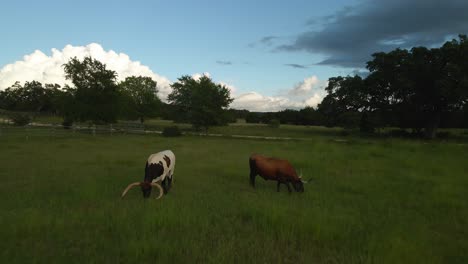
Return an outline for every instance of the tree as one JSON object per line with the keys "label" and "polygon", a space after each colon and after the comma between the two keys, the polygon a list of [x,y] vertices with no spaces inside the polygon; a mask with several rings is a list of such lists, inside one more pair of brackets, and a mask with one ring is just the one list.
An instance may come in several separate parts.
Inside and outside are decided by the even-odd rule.
{"label": "tree", "polygon": [[137,76],[127,77],[124,81],[119,84],[120,92],[122,93],[123,99],[126,103],[124,103],[125,107],[125,112],[130,116],[135,116],[143,122],[145,118],[150,117],[154,117],[157,113],[161,106],[161,101],[157,95],[157,84],[154,80],[149,77]]}
{"label": "tree", "polygon": [[261,121],[261,117],[260,113],[250,112],[246,115],[245,119],[247,124],[248,123],[260,123]]}
{"label": "tree", "polygon": [[102,123],[115,122],[117,118],[119,103],[118,87],[116,83],[116,79],[117,75],[115,71],[106,69],[106,65],[90,57],[86,57],[81,61],[74,57],[68,63],[64,64],[65,75],[66,79],[71,80],[74,86],[74,100],[72,105],[66,106],[74,111],[66,111],[73,114],[67,118],[83,121],[91,120],[94,123]]}
{"label": "tree", "polygon": [[364,80],[359,76],[336,77],[330,78],[326,90],[328,94],[321,103],[318,110],[323,114],[327,125],[354,126],[358,124],[363,132],[372,132],[376,126],[391,125],[396,125],[402,128],[411,128],[418,134],[423,131],[426,138],[433,138],[444,117],[449,116],[448,113],[461,113],[463,108],[468,102],[468,42],[466,36],[461,35],[458,40],[454,40],[447,42],[440,48],[415,47],[410,50],[396,49],[387,53],[383,52],[373,54],[373,60],[366,64],[371,74]]}
{"label": "tree", "polygon": [[289,109],[284,109],[286,110],[279,111],[277,114],[280,123],[285,124],[292,124],[297,125],[299,122],[299,113],[297,110]]}
{"label": "tree", "polygon": [[21,103],[21,97],[20,95],[22,87],[19,81],[17,81],[10,87],[9,87],[3,91],[0,91],[0,108],[6,109],[9,110],[18,110],[19,106]]}
{"label": "tree", "polygon": [[40,82],[34,81],[26,82],[24,86],[20,90],[20,99],[19,110],[39,112],[43,107],[46,100],[45,95],[45,91]]}
{"label": "tree", "polygon": [[62,96],[62,94],[66,92],[66,89],[62,89],[60,85],[58,84],[45,84],[44,86],[46,98],[45,96],[44,106],[43,107],[44,111],[49,112],[55,114],[60,114],[60,99]]}
{"label": "tree", "polygon": [[317,126],[322,124],[322,117],[318,110],[317,110],[312,107],[308,106],[298,111],[300,112],[299,113],[299,124],[304,125],[313,125]]}
{"label": "tree", "polygon": [[207,130],[210,126],[219,125],[223,125],[227,123],[226,109],[233,100],[230,96],[230,91],[224,85],[216,84],[207,76],[203,76],[198,80],[193,79],[191,76],[186,75],[178,79],[178,81],[172,84],[173,91],[168,95],[168,101],[179,109],[181,114],[185,120],[189,122],[197,129],[204,128]]}
{"label": "tree", "polygon": [[46,84],[43,86],[39,81],[32,81],[30,82],[26,82],[23,87],[19,82],[15,82],[15,84],[3,91],[0,91],[0,108],[17,111],[45,112],[54,113],[56,112],[55,100],[60,88],[59,84]]}
{"label": "tree", "polygon": [[408,51],[399,49],[386,53],[379,53],[373,54],[373,60],[367,63],[367,67],[371,73],[368,77],[370,104],[373,108],[397,114],[401,126],[405,127],[411,122],[414,129],[424,129],[425,138],[433,138],[441,122],[441,118],[445,112],[461,109],[467,103],[468,95],[468,42],[466,36],[460,35],[458,40],[454,40],[447,42],[440,48],[429,49],[425,47],[415,47]]}
{"label": "tree", "polygon": [[359,126],[360,112],[365,111],[369,111],[369,107],[367,103],[367,89],[364,81],[361,77],[356,75],[355,77],[349,76],[343,77],[341,76],[329,78],[328,86],[324,89],[329,93],[327,95],[318,106],[318,112],[323,115],[325,124],[327,126],[342,126],[348,128],[354,128]]}

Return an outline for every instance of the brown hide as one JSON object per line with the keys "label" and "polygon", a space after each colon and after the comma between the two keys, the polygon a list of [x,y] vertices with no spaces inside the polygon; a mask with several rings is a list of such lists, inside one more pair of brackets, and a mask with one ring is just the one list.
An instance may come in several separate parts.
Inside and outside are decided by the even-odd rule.
{"label": "brown hide", "polygon": [[262,156],[262,155],[255,154],[250,157],[250,161],[254,163],[255,174],[259,175],[266,180],[272,180],[284,182],[296,182],[301,181],[296,172],[293,166],[286,160]]}

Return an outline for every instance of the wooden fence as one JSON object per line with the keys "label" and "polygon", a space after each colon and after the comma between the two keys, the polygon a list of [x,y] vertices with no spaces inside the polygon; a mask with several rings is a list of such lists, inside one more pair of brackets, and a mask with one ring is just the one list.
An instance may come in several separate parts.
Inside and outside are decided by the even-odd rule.
{"label": "wooden fence", "polygon": [[57,135],[65,134],[82,133],[94,135],[101,134],[106,134],[110,135],[117,134],[161,134],[161,131],[151,130],[146,130],[144,124],[137,122],[121,122],[113,124],[104,125],[82,124],[76,124],[69,127],[65,127],[61,124],[45,123],[32,122],[25,126],[16,126],[9,120],[4,118],[0,118],[0,137],[6,133],[26,132],[40,129],[42,133],[46,133],[52,136]]}

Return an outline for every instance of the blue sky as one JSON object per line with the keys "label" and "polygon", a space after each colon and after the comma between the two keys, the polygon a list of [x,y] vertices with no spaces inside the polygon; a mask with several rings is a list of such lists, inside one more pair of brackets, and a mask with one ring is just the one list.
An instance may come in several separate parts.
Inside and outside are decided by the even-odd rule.
{"label": "blue sky", "polygon": [[[468,19],[464,15],[468,10],[468,1],[396,0],[369,1],[364,0],[292,1],[66,1],[8,1],[2,4],[0,19],[2,39],[0,43],[0,69],[4,68],[0,76],[6,80],[5,66],[20,61],[37,50],[52,57],[51,49],[63,50],[66,45],[78,47],[96,43],[107,53],[111,50],[128,55],[131,61],[138,61],[156,74],[172,81],[185,74],[208,73],[214,80],[233,87],[233,95],[239,98],[248,93],[254,92],[255,96],[242,97],[247,100],[244,108],[241,102],[235,106],[252,110],[278,110],[289,107],[302,107],[309,98],[324,97],[323,87],[329,77],[350,74],[363,67],[373,51],[394,49],[396,43],[400,46],[428,45],[437,44],[459,33],[467,33]],[[290,91],[307,84],[311,84],[301,96]],[[257,106],[263,103],[272,106],[263,108]],[[254,104],[247,104],[250,99],[259,101]],[[19,71],[22,67],[14,67]]]}

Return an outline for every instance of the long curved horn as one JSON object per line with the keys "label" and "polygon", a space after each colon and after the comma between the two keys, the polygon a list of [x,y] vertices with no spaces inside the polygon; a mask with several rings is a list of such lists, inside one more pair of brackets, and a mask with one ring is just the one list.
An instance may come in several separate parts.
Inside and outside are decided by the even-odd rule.
{"label": "long curved horn", "polygon": [[122,199],[130,189],[136,186],[138,186],[142,183],[138,182],[134,182],[134,183],[129,184],[123,192],[121,196]]}
{"label": "long curved horn", "polygon": [[300,180],[304,183],[307,183],[313,179],[313,177],[311,177],[307,180],[302,180],[302,179]]}
{"label": "long curved horn", "polygon": [[158,188],[160,192],[158,197],[156,197],[156,199],[160,199],[162,197],[163,193],[164,193],[162,188],[159,184],[155,183],[151,182],[153,183],[150,183],[151,186],[156,187]]}

